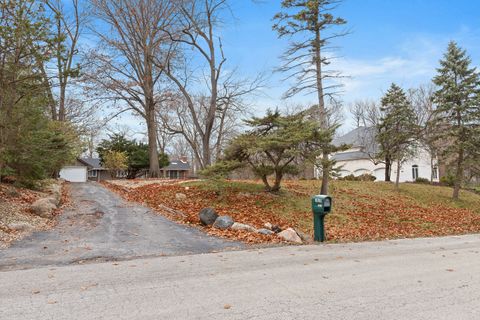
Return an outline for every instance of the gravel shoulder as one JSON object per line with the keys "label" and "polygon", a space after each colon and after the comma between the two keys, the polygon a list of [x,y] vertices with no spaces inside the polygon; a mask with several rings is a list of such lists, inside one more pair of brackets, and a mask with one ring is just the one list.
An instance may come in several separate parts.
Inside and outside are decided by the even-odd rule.
{"label": "gravel shoulder", "polygon": [[175,223],[154,213],[149,209],[136,204],[128,203],[98,183],[70,184],[70,193],[72,201],[71,208],[67,208],[58,218],[58,223],[54,229],[43,232],[36,232],[4,249],[0,249],[0,270],[33,268],[38,266],[61,265],[94,261],[123,260],[139,257],[170,255],[182,255],[242,248],[242,244],[206,235],[197,229]]}

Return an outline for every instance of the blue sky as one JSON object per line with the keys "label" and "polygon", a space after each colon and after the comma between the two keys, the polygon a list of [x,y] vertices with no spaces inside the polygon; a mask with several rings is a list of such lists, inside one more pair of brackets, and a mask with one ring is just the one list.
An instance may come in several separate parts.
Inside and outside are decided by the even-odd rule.
{"label": "blue sky", "polygon": [[[334,13],[348,20],[347,26],[353,33],[334,41],[340,48],[334,54],[340,57],[332,62],[332,68],[340,70],[347,78],[343,79],[344,88],[342,97],[346,106],[355,100],[367,98],[378,99],[393,81],[406,88],[429,82],[449,41],[454,40],[467,50],[475,65],[480,61],[480,1],[470,0],[451,1],[445,0],[345,0]],[[312,98],[300,95],[287,103],[280,99],[281,95],[288,87],[279,74],[271,74],[272,69],[282,64],[279,58],[286,46],[286,41],[278,40],[271,28],[273,15],[279,11],[279,0],[265,0],[260,3],[256,3],[249,0],[237,0],[232,3],[233,16],[226,17],[223,32],[223,41],[230,68],[237,66],[239,74],[252,76],[259,72],[267,72],[269,88],[265,90],[266,95],[257,100],[255,108],[258,113],[266,108],[289,104],[314,102]],[[350,124],[347,116],[346,127]]]}
{"label": "blue sky", "polygon": [[[345,122],[341,129],[342,133],[353,127],[348,112],[348,106],[357,99],[379,99],[393,81],[406,89],[428,83],[435,73],[435,69],[446,48],[449,41],[454,40],[470,54],[474,65],[480,64],[480,0],[345,0],[334,13],[348,21],[347,26],[352,33],[335,41],[339,48],[334,54],[339,57],[332,62],[332,68],[341,71],[346,78],[342,79]],[[281,74],[272,73],[273,69],[281,64],[279,57],[288,44],[285,40],[279,40],[271,28],[273,15],[280,10],[280,0],[231,0],[231,14],[225,14],[224,23],[221,32],[223,45],[228,61],[226,67],[231,70],[235,69],[239,77],[252,77],[261,72],[266,73],[268,86],[260,97],[256,97],[251,109],[252,113],[261,114],[265,109],[300,104],[306,105],[316,102],[312,97],[300,95],[287,101],[281,100],[281,95],[288,87]],[[128,116],[117,119],[118,123],[128,123],[134,126],[141,125],[142,121]]]}

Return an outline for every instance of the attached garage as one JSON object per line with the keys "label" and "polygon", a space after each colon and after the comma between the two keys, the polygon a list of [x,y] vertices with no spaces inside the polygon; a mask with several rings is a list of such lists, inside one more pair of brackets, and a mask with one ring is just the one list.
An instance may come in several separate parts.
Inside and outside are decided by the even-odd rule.
{"label": "attached garage", "polygon": [[67,167],[63,167],[60,171],[60,178],[67,180],[65,181],[74,182],[86,182],[87,180],[87,167],[83,166],[65,166]]}

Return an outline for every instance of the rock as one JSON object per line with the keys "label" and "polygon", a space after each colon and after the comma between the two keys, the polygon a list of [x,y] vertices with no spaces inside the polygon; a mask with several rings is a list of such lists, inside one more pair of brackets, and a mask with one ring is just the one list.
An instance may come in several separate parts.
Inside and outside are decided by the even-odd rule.
{"label": "rock", "polygon": [[256,231],[261,234],[267,235],[271,235],[275,233],[274,232],[270,230],[263,228],[259,229]]}
{"label": "rock", "polygon": [[176,193],[175,196],[176,200],[181,201],[183,201],[187,199],[187,196],[185,194],[181,193]]}
{"label": "rock", "polygon": [[33,212],[37,215],[46,218],[50,218],[51,216],[51,212],[56,209],[56,205],[53,204],[49,198],[43,198],[34,202],[30,207]]}
{"label": "rock", "polygon": [[16,188],[14,187],[8,187],[5,192],[6,192],[7,195],[13,197],[19,197],[20,195],[20,194]]}
{"label": "rock", "polygon": [[222,230],[230,228],[234,223],[234,221],[232,217],[228,216],[219,216],[215,221],[213,225],[213,227],[217,228],[218,229],[222,229]]}
{"label": "rock", "polygon": [[8,228],[19,231],[27,231],[31,229],[32,228],[31,225],[26,222],[13,222],[8,225]]}
{"label": "rock", "polygon": [[55,198],[52,194],[52,196],[45,198],[46,199],[51,202],[51,203],[57,207],[59,206],[60,202],[60,198],[56,197]]}
{"label": "rock", "polygon": [[290,228],[287,228],[287,229],[277,234],[279,237],[286,241],[294,243],[301,244],[303,243],[302,240],[294,229]]}
{"label": "rock", "polygon": [[257,232],[257,229],[252,226],[248,225],[249,224],[244,224],[235,222],[231,227],[231,229],[236,230],[244,230],[252,232]]}
{"label": "rock", "polygon": [[205,208],[201,210],[199,214],[199,218],[202,224],[205,225],[212,225],[218,217],[218,215],[214,209],[212,208]]}
{"label": "rock", "polygon": [[298,235],[304,243],[311,243],[313,242],[313,238],[309,235],[302,232],[296,229],[294,229]]}
{"label": "rock", "polygon": [[272,226],[271,230],[275,233],[278,233],[282,231],[282,229],[277,225],[272,225]]}
{"label": "rock", "polygon": [[270,223],[268,222],[264,224],[264,227],[269,230],[272,230],[272,226],[274,226]]}

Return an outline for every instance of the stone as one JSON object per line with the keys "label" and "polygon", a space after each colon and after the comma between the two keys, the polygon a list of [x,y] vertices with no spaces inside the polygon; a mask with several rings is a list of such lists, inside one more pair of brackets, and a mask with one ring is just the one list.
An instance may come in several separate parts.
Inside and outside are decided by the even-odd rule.
{"label": "stone", "polygon": [[294,229],[298,235],[304,243],[311,243],[313,242],[313,238],[311,236],[296,229]]}
{"label": "stone", "polygon": [[218,229],[222,229],[222,230],[230,228],[234,223],[234,221],[232,217],[228,216],[218,216],[213,225],[213,227],[217,228]]}
{"label": "stone", "polygon": [[203,208],[199,213],[199,218],[202,224],[205,225],[212,225],[218,217],[218,215],[214,209],[212,208]]}
{"label": "stone", "polygon": [[175,196],[176,200],[181,201],[183,201],[187,199],[187,196],[185,194],[181,193],[176,193]]}
{"label": "stone", "polygon": [[272,226],[271,230],[275,233],[278,233],[282,231],[282,229],[277,225],[272,225]]}
{"label": "stone", "polygon": [[294,229],[290,228],[287,228],[287,229],[277,234],[279,237],[286,241],[298,244],[302,244],[303,243],[302,240]]}
{"label": "stone", "polygon": [[231,227],[231,229],[236,230],[245,230],[251,232],[257,232],[257,229],[252,226],[248,225],[249,224],[244,224],[236,222],[235,221]]}
{"label": "stone", "polygon": [[59,206],[60,202],[60,198],[56,197],[54,197],[53,195],[44,199],[48,199],[48,201],[49,201],[57,207]]}
{"label": "stone", "polygon": [[31,229],[32,229],[31,225],[26,222],[13,222],[8,225],[8,228],[19,231],[27,231]]}
{"label": "stone", "polygon": [[264,228],[269,229],[267,230],[272,230],[272,226],[274,226],[269,222],[268,222],[264,224]]}
{"label": "stone", "polygon": [[6,193],[8,196],[15,197],[19,197],[20,195],[20,194],[16,188],[14,187],[9,187],[6,189]]}
{"label": "stone", "polygon": [[261,234],[267,235],[271,235],[275,233],[274,232],[270,230],[263,228],[259,229],[256,231]]}
{"label": "stone", "polygon": [[46,218],[50,218],[51,216],[52,211],[56,209],[57,207],[51,201],[51,199],[47,198],[43,198],[34,202],[30,207],[34,214],[38,215],[38,216]]}

